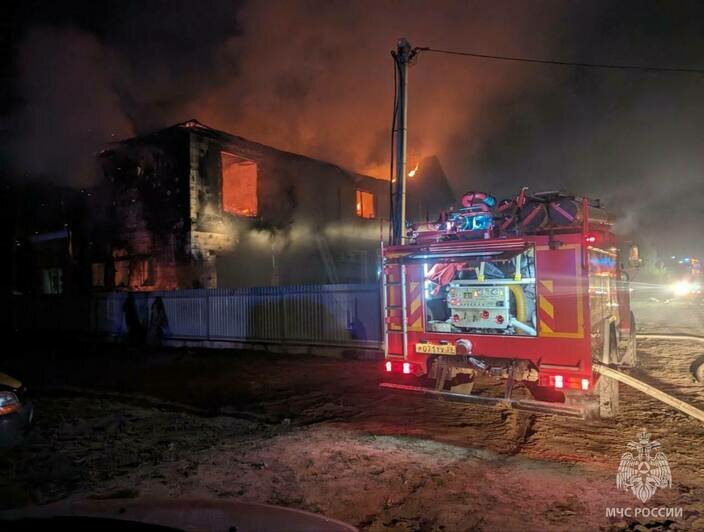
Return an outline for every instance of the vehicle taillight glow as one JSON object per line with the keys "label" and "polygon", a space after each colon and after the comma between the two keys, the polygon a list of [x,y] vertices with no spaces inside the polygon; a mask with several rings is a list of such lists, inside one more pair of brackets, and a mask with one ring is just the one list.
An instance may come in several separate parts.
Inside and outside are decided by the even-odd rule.
{"label": "vehicle taillight glow", "polygon": [[593,383],[591,377],[576,376],[554,375],[541,375],[539,379],[540,386],[544,386],[562,390],[576,390],[582,392],[588,392],[593,387]]}
{"label": "vehicle taillight glow", "polygon": [[403,374],[410,374],[411,372],[411,364],[407,362],[404,362],[403,365],[403,369],[402,367]]}
{"label": "vehicle taillight glow", "polygon": [[562,389],[564,386],[564,379],[562,375],[556,375],[554,379],[554,384],[555,388]]}
{"label": "vehicle taillight glow", "polygon": [[385,366],[387,372],[391,372],[392,370],[392,365],[391,361],[386,361]]}
{"label": "vehicle taillight glow", "polygon": [[593,234],[585,234],[584,240],[585,239],[585,244],[591,245],[595,244],[597,241],[597,236]]}

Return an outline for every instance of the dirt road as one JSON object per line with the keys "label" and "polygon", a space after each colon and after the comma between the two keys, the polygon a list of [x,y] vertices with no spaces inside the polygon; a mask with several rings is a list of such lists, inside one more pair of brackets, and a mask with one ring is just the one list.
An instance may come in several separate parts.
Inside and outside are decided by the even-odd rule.
{"label": "dirt road", "polygon": [[[704,528],[703,425],[635,391],[622,387],[622,414],[615,420],[588,423],[551,416],[532,416],[391,394],[377,389],[379,364],[367,361],[222,352],[128,352],[102,349],[96,352],[56,353],[41,362],[19,363],[13,369],[40,391],[36,401],[36,425],[24,446],[0,458],[0,503],[5,509],[69,498],[102,497],[182,497],[231,498],[251,502],[268,502],[325,514],[369,530],[520,530],[677,529]],[[693,356],[704,351],[703,345],[685,341],[643,340],[638,351],[644,365],[637,375],[704,409],[704,388],[692,383],[687,370]],[[644,506],[631,494],[616,488],[615,477],[621,454],[643,428],[662,444],[672,471],[672,487],[660,489]],[[630,519],[606,517],[607,507],[682,507],[682,517],[676,520],[657,517]],[[660,316],[658,308],[646,308],[638,322],[641,329],[656,327],[649,316]],[[695,319],[686,332],[698,332]]]}

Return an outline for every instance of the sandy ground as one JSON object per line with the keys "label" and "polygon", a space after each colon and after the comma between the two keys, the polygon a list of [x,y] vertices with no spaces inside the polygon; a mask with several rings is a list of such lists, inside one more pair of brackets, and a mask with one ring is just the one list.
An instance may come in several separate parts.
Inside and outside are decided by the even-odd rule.
{"label": "sandy ground", "polygon": [[[0,457],[0,508],[14,508],[64,499],[160,497],[224,498],[284,505],[332,516],[367,530],[507,530],[704,529],[704,425],[636,391],[621,387],[622,412],[616,420],[585,422],[552,416],[520,414],[393,394],[376,389],[380,376],[378,362],[248,353],[186,351],[144,352],[83,346],[68,354],[61,350],[23,357],[6,368],[36,388],[36,423],[23,446]],[[638,351],[644,366],[633,374],[704,409],[704,388],[691,380],[688,370],[691,360],[704,350],[704,344],[688,341],[642,340]],[[644,427],[659,441],[671,464],[673,484],[642,506],[631,493],[616,489],[615,477],[621,454]],[[641,331],[702,333],[704,306],[643,302],[635,309]],[[682,507],[682,518],[607,519],[606,507]]]}

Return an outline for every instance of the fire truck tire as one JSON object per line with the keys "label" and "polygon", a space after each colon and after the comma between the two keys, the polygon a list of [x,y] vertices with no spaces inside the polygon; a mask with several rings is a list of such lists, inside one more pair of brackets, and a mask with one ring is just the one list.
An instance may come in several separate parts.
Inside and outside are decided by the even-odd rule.
{"label": "fire truck tire", "polygon": [[630,330],[627,336],[621,335],[618,339],[618,352],[617,356],[609,361],[610,362],[616,364],[620,367],[627,368],[633,368],[638,366],[637,349],[636,323],[634,314],[631,310],[630,315]]}
{"label": "fire truck tire", "polygon": [[[602,375],[597,383],[596,390],[599,400],[599,417],[604,418],[615,418],[619,409],[619,385],[618,381]],[[608,328],[609,339],[608,346],[608,353],[604,353],[602,357],[602,361],[607,364],[617,363],[618,359],[618,345],[615,326],[612,323]]]}

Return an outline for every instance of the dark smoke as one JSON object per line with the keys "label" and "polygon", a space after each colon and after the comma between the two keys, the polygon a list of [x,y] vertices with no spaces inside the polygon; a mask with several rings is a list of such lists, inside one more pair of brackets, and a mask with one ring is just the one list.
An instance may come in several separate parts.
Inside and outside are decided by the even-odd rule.
{"label": "dark smoke", "polygon": [[[12,125],[14,142],[11,146],[17,171],[40,173],[71,183],[84,182],[91,173],[92,154],[104,142],[195,117],[209,125],[265,143],[326,160],[380,177],[387,177],[393,70],[389,52],[400,35],[416,45],[578,61],[704,67],[704,34],[699,30],[704,8],[699,2],[610,1],[576,2],[457,1],[451,2],[300,1],[296,2],[156,1],[122,3],[114,8],[79,7],[55,17],[57,23],[25,17],[23,33],[17,43],[15,90],[23,101],[4,122]],[[409,140],[410,163],[432,154],[439,156],[457,194],[469,189],[485,189],[506,196],[525,183],[534,189],[563,188],[602,198],[621,217],[620,229],[641,233],[671,251],[704,252],[698,238],[703,187],[701,76],[667,75],[505,63],[423,54],[410,72]]]}
{"label": "dark smoke", "polygon": [[116,140],[132,133],[132,127],[121,111],[121,102],[113,86],[121,70],[120,57],[105,47],[92,35],[71,29],[37,28],[29,31],[19,48],[18,60],[19,70],[18,89],[23,101],[15,114],[8,146],[18,171],[28,176],[44,176],[50,179],[77,184],[91,183],[95,176],[94,155],[105,142]]}

